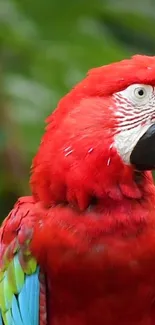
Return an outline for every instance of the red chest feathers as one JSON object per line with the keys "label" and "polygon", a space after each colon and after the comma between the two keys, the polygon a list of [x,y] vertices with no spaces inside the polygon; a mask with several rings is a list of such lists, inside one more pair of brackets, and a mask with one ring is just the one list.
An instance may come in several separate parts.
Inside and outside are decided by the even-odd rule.
{"label": "red chest feathers", "polygon": [[[50,229],[51,219],[46,232],[46,239],[44,242],[42,254],[37,258],[44,267],[48,278],[48,294],[49,300],[48,305],[50,325],[155,325],[155,228],[152,222],[148,223],[142,222],[132,228],[126,234],[125,229],[116,231],[111,227],[111,233],[105,231],[105,227],[102,227],[102,220],[88,221],[88,223],[78,220],[78,227],[75,218],[74,223],[68,218],[66,222],[65,220],[52,219],[52,230]],[[50,239],[50,246],[48,240],[48,234]],[[42,233],[38,236],[41,240]]]}
{"label": "red chest feathers", "polygon": [[65,261],[65,257],[60,268],[50,273],[49,277],[51,280],[51,296],[53,320],[52,325],[60,325],[64,324],[69,325],[95,325],[112,325],[117,324],[125,325],[134,324],[153,325],[155,320],[155,261],[144,261],[139,262],[128,256],[128,263],[118,265],[107,260],[107,266],[104,262],[104,255],[100,254],[100,261],[94,257],[87,262],[83,257],[77,256],[75,260]]}

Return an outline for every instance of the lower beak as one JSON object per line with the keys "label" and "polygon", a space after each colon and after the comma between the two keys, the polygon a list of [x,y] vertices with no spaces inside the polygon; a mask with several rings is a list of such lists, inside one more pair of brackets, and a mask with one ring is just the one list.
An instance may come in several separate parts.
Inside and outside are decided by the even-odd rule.
{"label": "lower beak", "polygon": [[130,157],[130,162],[135,166],[137,170],[143,171],[147,170],[151,170],[155,169],[155,124],[153,124],[139,140],[133,150]]}

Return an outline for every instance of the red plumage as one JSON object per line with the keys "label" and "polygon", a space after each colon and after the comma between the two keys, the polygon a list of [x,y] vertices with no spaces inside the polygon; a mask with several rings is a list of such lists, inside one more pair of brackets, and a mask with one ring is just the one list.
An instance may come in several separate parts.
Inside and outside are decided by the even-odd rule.
{"label": "red plumage", "polygon": [[[93,69],[83,81],[61,100],[56,111],[48,119],[48,125],[37,154],[33,162],[31,181],[33,200],[33,217],[28,214],[20,214],[19,223],[29,224],[33,221],[33,235],[31,243],[31,250],[46,275],[47,282],[48,312],[48,325],[155,325],[155,189],[150,171],[137,172],[131,164],[124,163],[113,144],[118,125],[115,113],[116,109],[112,94],[121,90],[132,84],[137,83],[155,85],[155,57],[136,56],[129,60],[125,60],[105,67]],[[13,218],[6,220],[1,231],[3,245],[7,245],[15,235],[15,229],[19,225],[14,226]],[[31,202],[19,203],[19,209],[27,209]]]}

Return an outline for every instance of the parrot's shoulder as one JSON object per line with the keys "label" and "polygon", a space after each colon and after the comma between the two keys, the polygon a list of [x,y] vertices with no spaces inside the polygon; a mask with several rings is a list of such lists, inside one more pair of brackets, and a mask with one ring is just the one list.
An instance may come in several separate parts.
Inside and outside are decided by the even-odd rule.
{"label": "parrot's shoulder", "polygon": [[[35,258],[31,253],[30,248],[30,243],[33,236],[33,229],[36,218],[34,208],[35,203],[32,197],[23,197],[19,199],[12,210],[4,221],[0,229],[0,324],[11,325],[33,325],[46,324],[45,318],[40,313],[40,304],[43,300],[44,297],[41,296],[42,289],[44,286],[44,277],[40,270],[40,268]],[[44,322],[40,321],[44,318]],[[45,315],[46,310],[45,308],[44,313]]]}
{"label": "parrot's shoulder", "polygon": [[[2,251],[2,247],[4,248],[5,245],[8,246],[16,236],[17,238],[19,234],[21,229],[32,229],[35,218],[34,209],[35,203],[32,197],[30,196],[25,196],[27,197],[22,197],[18,199],[18,200],[9,214],[4,220],[1,227],[0,228],[0,260],[1,258]],[[24,236],[27,236],[26,232]]]}

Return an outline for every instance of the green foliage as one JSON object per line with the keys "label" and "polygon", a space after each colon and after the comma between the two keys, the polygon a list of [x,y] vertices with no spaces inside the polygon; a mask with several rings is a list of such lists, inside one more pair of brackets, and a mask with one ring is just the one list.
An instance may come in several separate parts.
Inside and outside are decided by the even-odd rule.
{"label": "green foliage", "polygon": [[88,69],[127,57],[137,52],[154,54],[155,50],[155,5],[153,1],[101,0],[80,0],[76,1],[70,0],[47,0],[43,2],[39,0],[0,0],[0,108],[0,215],[1,219],[8,212],[17,196],[29,193],[28,185],[29,169],[32,158],[36,151],[44,128],[44,119],[55,108],[58,101],[76,82],[83,78]]}

